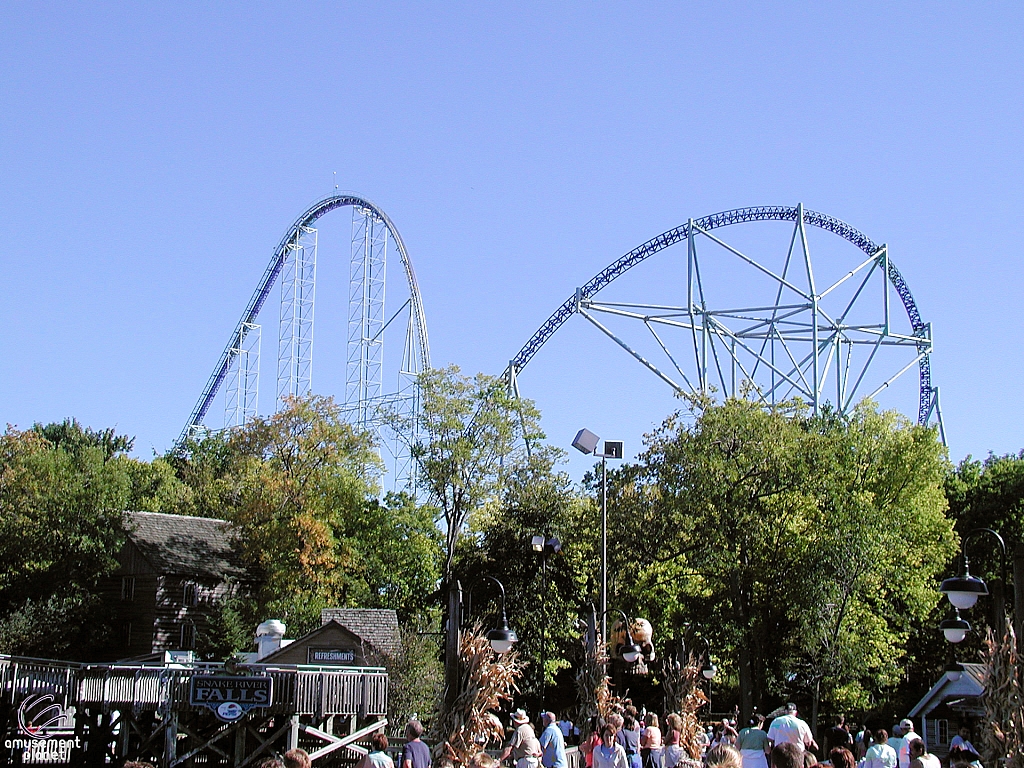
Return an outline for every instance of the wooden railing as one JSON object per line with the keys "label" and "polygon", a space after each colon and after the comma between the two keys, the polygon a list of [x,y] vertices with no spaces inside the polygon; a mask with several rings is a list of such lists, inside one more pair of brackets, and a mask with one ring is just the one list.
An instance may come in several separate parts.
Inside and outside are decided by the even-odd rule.
{"label": "wooden railing", "polygon": [[[101,706],[105,709],[121,709],[129,706],[137,711],[190,709],[189,694],[191,678],[196,675],[225,674],[222,664],[201,663],[179,666],[162,666],[142,664],[81,665],[47,660],[0,656],[0,699],[7,704],[16,703],[29,694],[53,694],[55,702],[65,706]],[[373,667],[276,666],[255,664],[245,666],[246,674],[271,677],[273,681],[271,713],[307,714],[321,717],[337,715],[381,716],[387,713],[388,675],[384,669]]]}
{"label": "wooden railing", "polygon": [[0,655],[0,704],[14,704],[33,694],[41,695],[50,694],[54,695],[54,702],[65,708],[74,703],[77,690],[77,675],[80,668],[78,664],[30,658]]}

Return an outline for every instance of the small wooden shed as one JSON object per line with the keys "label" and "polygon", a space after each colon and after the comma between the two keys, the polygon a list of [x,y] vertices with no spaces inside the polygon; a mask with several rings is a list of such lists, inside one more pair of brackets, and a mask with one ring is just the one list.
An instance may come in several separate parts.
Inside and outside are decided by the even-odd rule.
{"label": "small wooden shed", "polygon": [[401,642],[398,629],[398,616],[394,611],[381,608],[327,608],[319,615],[323,624],[260,660],[263,664],[315,664],[323,666],[362,667],[386,667],[389,659],[397,653]]}
{"label": "small wooden shed", "polygon": [[963,671],[955,681],[949,673],[944,673],[910,712],[909,716],[914,719],[920,718],[921,729],[928,751],[943,759],[948,755],[951,741],[961,726],[969,726],[973,722],[984,717],[984,709],[981,703],[981,698],[985,690],[985,665],[974,663],[962,663]]}

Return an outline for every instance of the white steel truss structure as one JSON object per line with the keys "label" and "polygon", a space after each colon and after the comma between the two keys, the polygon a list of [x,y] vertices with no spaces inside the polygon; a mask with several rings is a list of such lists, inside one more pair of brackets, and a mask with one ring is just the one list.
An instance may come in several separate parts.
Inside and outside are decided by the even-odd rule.
{"label": "white steel truss structure", "polygon": [[258,415],[259,363],[261,340],[261,326],[254,323],[242,323],[236,334],[236,344],[230,349],[231,355],[229,362],[227,384],[225,392],[225,406],[224,423],[225,427],[243,426],[246,421]]}
{"label": "white steel truss structure", "polygon": [[281,270],[281,290],[277,382],[277,402],[279,408],[286,397],[300,397],[310,392],[313,362],[313,332],[317,242],[317,230],[309,226],[299,226],[284,249]]}
{"label": "white steel truss structure", "polygon": [[[862,399],[878,397],[914,367],[919,371],[918,423],[936,424],[945,443],[937,386],[932,386],[930,360],[933,349],[930,323],[923,322],[906,282],[890,259],[888,246],[879,245],[840,220],[799,206],[737,209],[690,221],[634,249],[600,272],[564,303],[532,337],[505,371],[510,385],[516,387],[517,375],[550,336],[573,314],[579,314],[675,391],[758,398],[767,405],[800,398],[817,413],[828,403],[833,410],[845,414]],[[598,300],[597,294],[642,261],[673,245],[685,248],[685,281],[678,302]],[[786,244],[756,240],[756,249],[740,248],[713,231],[731,225],[765,221],[792,222]],[[835,234],[860,249],[855,262],[815,266],[807,234],[810,226]],[[670,290],[656,281],[643,288],[647,292]],[[849,246],[827,243],[829,253]]]}
{"label": "white steel truss structure", "polygon": [[384,221],[368,208],[353,208],[349,295],[348,335],[346,378],[346,405],[355,405],[354,424],[369,430],[373,425],[382,391],[383,358],[388,234]]}
{"label": "white steel truss structure", "polygon": [[[418,290],[411,281],[408,296],[396,309],[388,309],[387,262],[389,239],[394,239],[394,233],[386,220],[377,212],[369,208],[353,207],[350,273],[346,385],[346,396],[343,412],[351,423],[377,435],[380,455],[392,477],[394,490],[414,491],[415,477],[411,449],[417,438],[417,415],[419,411],[418,375],[430,364],[423,354],[424,348]],[[404,342],[394,386],[385,381],[385,375],[395,374],[394,366],[385,367],[384,344],[388,329],[394,325],[398,331],[403,318],[405,322]],[[399,430],[394,429],[395,423],[403,425]]]}
{"label": "white steel truss structure", "polygon": [[[259,362],[259,325],[255,321],[278,279],[282,279],[277,376],[277,406],[285,396],[303,396],[311,391],[314,306],[318,234],[312,225],[322,216],[340,207],[353,208],[345,387],[342,415],[353,424],[374,434],[389,474],[387,489],[415,491],[412,453],[420,405],[418,376],[430,366],[429,345],[424,310],[413,265],[395,225],[384,211],[363,197],[340,192],[316,201],[286,230],[177,441],[178,446],[205,433],[204,421],[226,380],[225,423],[238,424],[257,414]],[[399,257],[393,265],[391,288],[387,288],[388,250]],[[396,350],[385,367],[385,336],[390,349]],[[397,335],[403,333],[401,356],[397,354]]]}

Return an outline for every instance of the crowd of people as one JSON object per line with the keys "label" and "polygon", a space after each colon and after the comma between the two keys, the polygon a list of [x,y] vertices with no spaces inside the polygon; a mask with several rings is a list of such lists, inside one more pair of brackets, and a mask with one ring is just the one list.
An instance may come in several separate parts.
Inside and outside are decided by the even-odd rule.
{"label": "crowd of people", "polygon": [[[938,757],[929,753],[909,717],[894,726],[892,736],[883,728],[868,730],[837,716],[832,727],[823,735],[824,749],[816,742],[807,723],[799,717],[796,706],[789,703],[769,721],[756,714],[742,730],[736,729],[736,719],[725,719],[697,732],[700,760],[693,760],[681,744],[683,721],[677,713],[666,716],[664,731],[657,714],[637,711],[632,705],[608,716],[607,721],[594,717],[578,746],[589,768],[809,768],[820,763],[824,768],[944,768]],[[558,720],[552,712],[543,713],[539,739],[524,710],[517,710],[511,718],[516,729],[497,762],[511,761],[514,768],[566,768],[565,747],[580,731],[566,716]],[[981,768],[980,756],[969,739],[969,730],[965,728],[952,741],[946,768]],[[496,768],[486,764],[474,768]]]}
{"label": "crowd of people", "polygon": [[[909,717],[894,726],[892,737],[885,728],[870,730],[836,716],[833,727],[825,733],[823,751],[816,742],[807,723],[799,717],[795,704],[788,704],[768,722],[756,713],[744,729],[736,731],[736,720],[727,718],[697,732],[699,760],[692,758],[682,744],[683,722],[679,714],[668,714],[663,732],[658,715],[628,706],[605,719],[593,718],[578,745],[588,768],[812,768],[819,765],[823,768],[944,768],[938,757],[929,753]],[[519,708],[511,715],[511,735],[497,759],[482,750],[472,758],[467,768],[569,768],[567,745],[575,745],[581,730],[566,717],[558,718],[552,711],[540,714],[540,737],[525,711]],[[382,731],[371,736],[371,748],[355,768],[431,768],[431,751],[422,740],[423,726],[415,719],[407,723],[398,766],[388,753],[389,741]],[[963,727],[951,742],[947,768],[981,768],[980,756],[970,740],[969,730]],[[310,768],[309,756],[301,749],[290,750],[280,757],[265,759],[258,768]],[[821,751],[824,759],[819,762],[817,752]]]}

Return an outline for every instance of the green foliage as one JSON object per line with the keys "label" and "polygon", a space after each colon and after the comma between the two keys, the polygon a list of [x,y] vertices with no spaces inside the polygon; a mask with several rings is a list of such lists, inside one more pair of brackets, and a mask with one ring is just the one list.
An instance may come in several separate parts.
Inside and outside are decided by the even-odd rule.
{"label": "green foliage", "polygon": [[129,459],[122,455],[132,443],[108,430],[96,434],[71,420],[58,425],[39,426],[23,433],[10,426],[0,438],[0,586],[0,650],[9,653],[33,654],[84,653],[104,630],[97,591],[101,578],[116,567],[116,557],[125,537],[122,512],[130,493]]}
{"label": "green foliage", "polygon": [[70,418],[61,422],[44,425],[36,423],[31,430],[44,438],[52,447],[73,455],[80,455],[85,449],[98,448],[105,462],[115,457],[126,455],[133,448],[134,438],[117,434],[113,428],[96,431],[81,425],[76,419]]}
{"label": "green foliage", "polygon": [[379,464],[371,438],[343,421],[340,410],[331,398],[313,396],[294,400],[273,416],[256,419],[229,434],[212,435],[188,445],[167,460],[189,492],[179,496],[199,512],[228,519],[237,526],[239,554],[252,578],[249,591],[242,590],[221,610],[221,639],[211,638],[211,646],[245,648],[251,643],[251,627],[270,617],[285,619],[293,636],[318,626],[323,607],[384,607],[396,609],[403,619],[421,614],[438,578],[439,538],[430,511],[416,507],[406,495],[389,495],[382,503],[376,495]]}
{"label": "green foliage", "polygon": [[955,547],[941,486],[945,469],[944,452],[933,432],[865,404],[846,419],[831,415],[809,419],[797,403],[769,408],[744,400],[730,400],[719,406],[696,400],[692,417],[676,413],[651,436],[638,464],[615,471],[609,507],[612,603],[643,608],[666,644],[684,623],[695,622],[739,685],[742,710],[776,703],[771,694],[823,699],[838,707],[859,707],[897,681],[912,626],[926,618],[936,600],[935,581]]}
{"label": "green foliage", "polygon": [[474,378],[462,376],[457,366],[423,372],[420,378],[422,412],[416,425],[395,421],[396,429],[419,436],[412,449],[420,485],[439,512],[446,535],[446,557],[442,572],[446,579],[451,573],[459,540],[472,512],[498,497],[508,472],[524,460],[532,442],[543,438],[539,428],[539,414],[531,402],[515,398],[502,379],[479,374]]}
{"label": "green foliage", "polygon": [[418,718],[428,730],[437,712],[442,693],[444,681],[443,666],[440,661],[439,633],[419,633],[409,625],[401,626],[401,643],[398,652],[385,660],[389,675],[388,706],[388,718],[390,723],[399,726],[414,717]]}
{"label": "green foliage", "polygon": [[1016,455],[988,456],[983,462],[967,456],[947,478],[945,488],[951,515],[955,520],[957,530],[962,536],[975,528],[986,527],[994,529],[1010,541],[1024,541],[1024,451]]}
{"label": "green foliage", "polygon": [[933,431],[912,425],[903,417],[862,404],[847,420],[824,416],[807,424],[820,462],[815,491],[816,511],[806,542],[805,569],[816,588],[801,610],[801,644],[796,648],[802,666],[802,682],[810,689],[824,688],[822,692],[838,709],[867,708],[875,691],[896,686],[906,669],[905,653],[913,631],[926,623],[938,600],[935,581],[955,551],[955,538],[944,512],[946,506],[942,486],[947,469],[944,452]]}
{"label": "green foliage", "polygon": [[130,493],[126,505],[128,510],[176,514],[195,514],[190,489],[176,477],[173,466],[163,458],[158,457],[149,462],[129,460],[127,466],[130,483]]}

